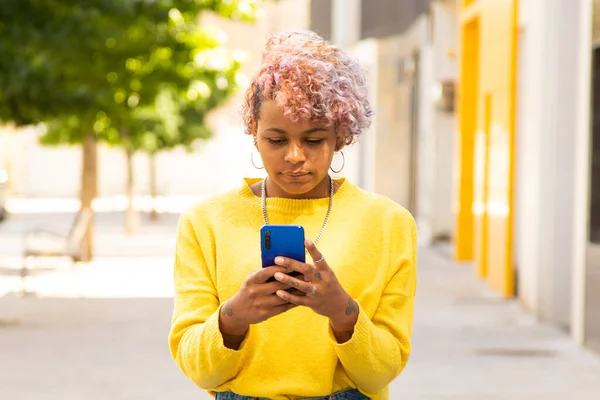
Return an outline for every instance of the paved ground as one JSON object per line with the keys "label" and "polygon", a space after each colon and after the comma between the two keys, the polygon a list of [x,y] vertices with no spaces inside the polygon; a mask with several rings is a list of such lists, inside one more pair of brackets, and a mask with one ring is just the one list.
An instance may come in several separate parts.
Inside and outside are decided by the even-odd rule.
{"label": "paved ground", "polygon": [[470,267],[456,265],[436,251],[421,249],[419,287],[414,334],[414,354],[405,372],[393,385],[391,399],[443,399],[538,400],[547,399],[592,400],[600,398],[600,357],[581,349],[562,331],[539,323],[524,312],[517,302],[501,300],[483,283],[474,279]]}
{"label": "paved ground", "polygon": [[[102,254],[98,262],[73,273],[67,269],[46,272],[31,279],[28,286],[44,294],[44,298],[20,297],[9,293],[0,298],[0,397],[4,400],[203,399],[210,398],[183,377],[170,358],[166,344],[171,310],[171,263],[169,238],[176,218],[168,218],[138,238],[125,238],[104,224],[104,247],[108,253]],[[551,399],[596,400],[600,398],[600,358],[576,346],[563,331],[539,324],[522,310],[517,303],[501,301],[485,285],[474,278],[469,266],[452,264],[441,249],[422,249],[420,253],[419,284],[415,326],[413,355],[406,370],[391,386],[391,399],[507,399]],[[0,265],[6,250],[5,238],[14,238],[25,219],[0,227]],[[118,248],[127,249],[128,239],[140,243],[132,258],[112,249],[110,236]],[[0,273],[0,286],[5,292],[19,288],[13,276]],[[119,217],[106,215],[106,221],[118,221]],[[7,254],[18,255],[18,251],[10,250]],[[56,223],[66,219],[56,216]],[[4,256],[5,263],[14,259]]]}

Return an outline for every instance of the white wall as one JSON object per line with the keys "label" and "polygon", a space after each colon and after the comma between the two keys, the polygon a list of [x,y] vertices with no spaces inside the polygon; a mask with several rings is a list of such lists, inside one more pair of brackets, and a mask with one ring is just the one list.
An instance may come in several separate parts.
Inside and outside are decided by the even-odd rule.
{"label": "white wall", "polygon": [[[228,186],[244,169],[248,170],[250,149],[248,141],[238,128],[227,130],[222,127],[216,131],[218,136],[213,140],[200,145],[200,150],[190,155],[181,150],[160,154],[157,159],[157,177],[159,194],[186,195],[209,194]],[[13,193],[20,196],[37,197],[78,197],[81,163],[81,151],[79,147],[44,147],[38,144],[37,139],[38,133],[32,129],[27,129],[12,138],[12,148],[13,172],[11,177]],[[125,191],[126,169],[126,160],[123,151],[101,145],[98,152],[99,172],[99,193],[101,197],[121,196]],[[147,155],[139,154],[134,157],[134,168],[136,175],[136,193],[146,195],[149,191],[149,168]]]}
{"label": "white wall", "polygon": [[571,318],[573,237],[574,179],[575,148],[572,134],[576,129],[576,120],[578,92],[575,82],[578,72],[578,48],[579,10],[570,0],[520,0],[520,38],[518,90],[516,219],[516,260],[519,276],[519,295],[524,305],[540,317],[554,322],[566,328],[570,325]]}
{"label": "white wall", "polygon": [[[421,69],[418,83],[420,92],[419,105],[419,118],[417,160],[416,215],[416,219],[420,229],[421,239],[429,242],[434,235],[437,176],[438,169],[437,148],[437,133],[435,129],[438,122],[437,117],[437,112],[433,104],[433,89],[436,83],[435,76],[435,48],[437,44],[432,42],[427,33],[425,33],[420,49]],[[429,25],[431,21],[423,15],[424,27],[426,31],[431,29]]]}
{"label": "white wall", "polygon": [[438,111],[433,104],[433,89],[441,81],[455,81],[457,70],[455,54],[457,47],[457,13],[453,2],[439,2],[432,5],[433,26],[428,16],[423,15],[402,35],[380,39],[380,74],[378,88],[379,92],[378,99],[382,109],[378,110],[378,129],[376,135],[376,189],[404,205],[409,205],[410,191],[411,126],[410,115],[411,104],[410,91],[410,82],[397,83],[399,61],[410,58],[415,52],[419,54],[419,73],[417,82],[419,93],[418,105],[419,109],[416,158],[417,165],[416,200],[416,217],[422,243],[429,243],[434,237],[452,235],[454,224],[452,209],[452,176],[454,157],[455,114]]}
{"label": "white wall", "polygon": [[[353,179],[359,185],[366,190],[375,191],[376,134],[379,125],[377,118],[373,118],[370,128],[365,132],[356,144],[344,150],[346,155],[347,162],[345,172],[349,179]],[[366,70],[367,80],[369,88],[369,100],[376,113],[379,108],[379,92],[377,84],[379,80],[379,58],[380,48],[378,40],[364,40],[355,44],[351,49],[352,53],[360,60],[362,67]]]}
{"label": "white wall", "polygon": [[[432,133],[435,138],[433,160],[436,166],[434,184],[432,190],[433,196],[431,230],[432,236],[448,235],[452,237],[455,229],[454,213],[452,208],[453,190],[453,179],[452,175],[455,155],[454,146],[456,138],[456,113],[448,113],[435,110],[432,125]],[[456,1],[439,1],[432,4],[433,20],[433,58],[432,62],[433,72],[433,83],[445,81],[456,81],[458,72],[457,56],[458,42],[457,34],[458,30],[458,14],[456,8]]]}
{"label": "white wall", "polygon": [[[375,146],[374,171],[374,190],[387,196],[407,208],[410,206],[411,188],[411,157],[416,157],[418,180],[417,185],[425,186],[433,170],[425,162],[432,138],[427,136],[431,113],[431,103],[427,99],[430,92],[431,68],[431,55],[426,43],[427,27],[427,18],[423,16],[414,22],[412,26],[403,34],[378,40],[379,46],[377,93],[376,126],[374,133]],[[418,154],[411,154],[411,88],[413,84],[418,86],[419,93],[418,138]],[[419,75],[415,77],[408,75],[401,79],[400,68],[401,62],[411,60],[416,52],[419,56]],[[422,222],[421,215],[430,213],[429,199],[420,197],[418,192],[417,199],[418,215],[415,215],[418,224]],[[424,227],[419,225],[421,238],[428,236]]]}
{"label": "white wall", "polygon": [[540,245],[539,230],[542,198],[540,185],[542,172],[541,165],[542,152],[539,148],[543,139],[543,100],[545,93],[543,84],[544,79],[535,78],[543,73],[545,61],[543,52],[541,52],[545,26],[543,22],[544,10],[541,0],[521,0],[520,9],[520,27],[517,114],[518,125],[516,143],[517,158],[516,167],[517,186],[516,191],[516,209],[517,220],[515,226],[518,239],[517,247],[518,291],[524,305],[534,313],[538,313],[540,308],[539,291],[540,259]]}
{"label": "white wall", "polygon": [[[211,141],[198,143],[197,150],[189,154],[182,150],[161,154],[157,160],[159,193],[165,195],[196,195],[211,194],[239,184],[242,176],[262,176],[262,171],[257,171],[250,165],[251,140],[243,134],[238,111],[245,87],[226,104],[211,114],[208,120],[216,136]],[[37,143],[36,134],[32,129],[11,138],[11,153],[14,167],[12,177],[16,193],[24,196],[47,197],[78,197],[81,159],[80,149],[67,147],[53,148],[42,147]],[[307,29],[309,25],[310,0],[287,0],[277,4],[266,4],[259,20],[254,25],[231,22],[206,13],[202,20],[203,27],[216,27],[225,31],[228,36],[228,46],[245,52],[247,59],[242,71],[248,78],[255,70],[268,32],[293,29]],[[98,153],[99,167],[99,196],[121,196],[125,191],[125,157],[122,151],[101,146]],[[139,195],[148,193],[148,159],[143,155],[135,156],[136,191]],[[6,150],[6,136],[0,144]]]}
{"label": "white wall", "polygon": [[518,292],[523,304],[533,312],[537,312],[538,304],[537,280],[538,274],[537,227],[539,223],[539,190],[537,186],[540,173],[539,162],[540,152],[535,150],[540,140],[541,130],[533,128],[540,125],[541,113],[539,109],[540,103],[533,95],[541,92],[541,80],[534,78],[536,69],[543,68],[540,53],[532,51],[537,47],[535,42],[541,40],[542,29],[540,19],[531,18],[535,15],[529,9],[531,0],[521,0],[519,16],[520,20],[519,25],[517,88],[517,123],[516,136],[515,209],[515,244],[515,261],[518,273]]}
{"label": "white wall", "polygon": [[[411,194],[410,178],[411,174],[411,157],[415,157],[417,166],[416,220],[419,227],[421,240],[427,244],[435,234],[451,235],[454,228],[452,209],[452,176],[455,115],[437,111],[433,106],[432,89],[437,82],[455,80],[457,71],[455,54],[457,46],[456,30],[457,16],[454,2],[444,1],[433,5],[434,25],[432,31],[433,41],[429,40],[430,28],[428,15],[420,16],[407,31],[400,35],[379,39],[370,39],[351,44],[359,25],[356,21],[344,26],[345,30],[335,29],[348,21],[347,15],[354,16],[351,10],[334,6],[333,23],[334,40],[351,49],[360,59],[367,71],[375,114],[372,127],[363,137],[360,144],[349,150],[351,158],[349,175],[356,177],[361,186],[387,196],[405,207],[409,207]],[[411,154],[411,86],[414,82],[419,89],[418,110],[417,154]],[[419,55],[419,74],[413,83],[411,76],[400,79],[400,62],[413,58],[414,53]],[[357,6],[355,1],[347,7]]]}
{"label": "white wall", "polygon": [[564,327],[570,327],[571,321],[572,288],[573,272],[572,258],[574,249],[573,244],[574,227],[573,223],[575,206],[574,202],[576,149],[573,134],[577,127],[577,109],[579,94],[579,89],[576,84],[580,69],[579,49],[576,45],[579,40],[579,27],[581,23],[580,5],[568,0],[560,0],[557,5],[556,18],[560,27],[558,32],[560,45],[557,60],[556,78],[557,86],[557,117],[556,126],[557,132],[552,163],[554,177],[550,176],[554,184],[552,196],[554,200],[553,211],[556,217],[554,222],[555,240],[553,264],[554,272],[554,279],[551,296],[554,320]]}

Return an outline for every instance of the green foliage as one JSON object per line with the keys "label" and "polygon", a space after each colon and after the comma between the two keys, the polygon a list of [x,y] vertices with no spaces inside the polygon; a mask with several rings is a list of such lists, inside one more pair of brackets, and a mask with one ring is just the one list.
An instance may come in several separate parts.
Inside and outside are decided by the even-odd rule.
{"label": "green foliage", "polygon": [[236,89],[235,78],[240,65],[231,52],[226,50],[216,34],[200,29],[197,23],[199,12],[213,11],[226,18],[252,22],[257,6],[253,0],[3,0],[0,9],[0,119],[22,125],[45,123],[48,128],[41,140],[43,144],[77,144],[89,133],[94,132],[100,140],[132,149],[153,152],[181,145],[189,147],[196,138],[207,138],[210,134],[204,124],[204,118],[208,111],[219,105]]}

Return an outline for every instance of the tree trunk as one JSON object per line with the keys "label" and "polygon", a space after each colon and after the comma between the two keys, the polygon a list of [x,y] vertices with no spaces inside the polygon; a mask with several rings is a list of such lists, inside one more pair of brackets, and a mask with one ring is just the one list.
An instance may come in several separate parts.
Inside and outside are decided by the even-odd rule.
{"label": "tree trunk", "polygon": [[[85,138],[82,145],[82,167],[80,200],[82,209],[92,209],[92,203],[97,195],[97,147],[96,138],[93,133],[89,133]],[[80,249],[81,261],[91,261],[93,257],[93,238],[94,216],[92,216],[89,227],[84,236]]]}
{"label": "tree trunk", "polygon": [[134,207],[134,197],[135,193],[134,186],[134,177],[133,158],[134,152],[129,149],[126,150],[127,162],[127,185],[126,189],[128,204],[126,212],[126,233],[129,235],[134,235],[138,233],[140,221],[139,216]]}
{"label": "tree trunk", "polygon": [[[15,161],[13,156],[15,145],[15,139],[17,132],[14,123],[9,123],[5,126],[8,131],[7,140],[8,150],[5,154],[5,163],[4,168],[5,168],[9,178],[6,184],[5,190],[5,194],[8,196],[14,194],[15,190],[14,184],[15,170]],[[0,169],[2,166],[0,164]]]}
{"label": "tree trunk", "polygon": [[156,175],[156,153],[152,152],[153,153],[149,153],[149,164],[150,170],[149,176],[151,203],[150,220],[154,221],[158,220],[158,213],[156,207],[157,188]]}

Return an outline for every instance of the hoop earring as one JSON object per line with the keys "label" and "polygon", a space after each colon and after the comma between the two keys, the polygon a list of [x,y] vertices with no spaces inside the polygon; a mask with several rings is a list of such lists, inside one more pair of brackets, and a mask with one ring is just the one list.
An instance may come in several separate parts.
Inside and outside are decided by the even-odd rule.
{"label": "hoop earring", "polygon": [[254,168],[259,169],[257,170],[264,169],[264,165],[260,166],[260,167],[256,165],[254,161],[254,157],[255,149],[253,149],[251,153],[251,162]]}
{"label": "hoop earring", "polygon": [[342,171],[345,165],[345,156],[342,150],[338,153],[342,155],[343,162],[341,167],[338,171],[334,170],[330,165],[330,169],[333,173],[337,173],[336,174]]}

